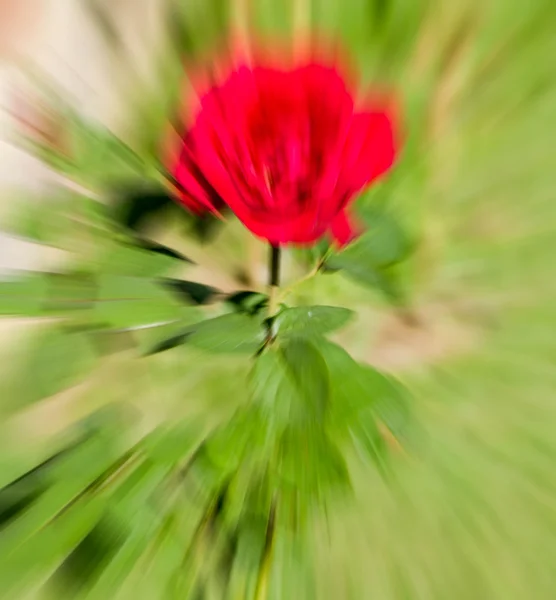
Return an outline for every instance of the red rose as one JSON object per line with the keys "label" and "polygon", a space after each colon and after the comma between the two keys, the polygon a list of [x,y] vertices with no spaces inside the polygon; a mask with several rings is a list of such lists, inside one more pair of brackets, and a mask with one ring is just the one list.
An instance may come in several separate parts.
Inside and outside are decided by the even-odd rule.
{"label": "red rose", "polygon": [[379,104],[356,111],[354,99],[335,67],[312,63],[288,70],[265,66],[242,66],[231,71],[222,83],[214,85],[199,96],[199,105],[189,129],[182,139],[172,173],[181,189],[181,201],[191,210],[198,213],[206,211],[218,212],[226,206],[256,235],[275,245],[291,243],[310,244],[329,232],[342,245],[354,236],[346,210],[355,194],[390,168],[394,160],[395,150],[392,118]]}

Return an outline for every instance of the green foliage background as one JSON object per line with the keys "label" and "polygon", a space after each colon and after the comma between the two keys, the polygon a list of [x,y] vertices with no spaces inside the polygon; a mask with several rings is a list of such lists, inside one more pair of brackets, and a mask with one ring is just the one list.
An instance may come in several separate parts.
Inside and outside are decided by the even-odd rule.
{"label": "green foliage background", "polygon": [[[406,142],[401,160],[389,179],[359,200],[361,213],[384,206],[417,242],[412,255],[399,269],[418,327],[407,325],[384,296],[336,272],[306,281],[290,293],[291,303],[347,306],[358,316],[336,335],[355,357],[391,371],[411,391],[411,427],[403,432],[404,448],[389,452],[387,476],[352,453],[349,466],[356,497],[335,496],[324,513],[309,517],[297,538],[288,529],[276,540],[269,578],[269,598],[489,599],[553,598],[554,589],[555,481],[552,471],[556,450],[554,388],[556,384],[555,291],[550,265],[556,243],[555,75],[556,5],[548,0],[525,4],[512,1],[312,0],[307,18],[312,27],[342,39],[367,81],[388,81],[402,93]],[[205,432],[229,418],[243,398],[248,367],[243,358],[207,354],[188,345],[150,356],[141,356],[162,340],[178,333],[173,325],[124,333],[98,332],[93,340],[44,316],[45,302],[53,317],[83,307],[78,319],[104,323],[116,332],[147,319],[172,320],[177,313],[181,329],[197,319],[199,307],[187,307],[144,282],[149,275],[191,278],[192,266],[180,259],[131,246],[125,232],[115,235],[95,200],[67,192],[52,199],[51,210],[37,212],[36,201],[22,199],[4,227],[45,244],[68,250],[76,266],[99,275],[105,303],[89,302],[88,279],[77,270],[69,284],[38,276],[1,295],[2,313],[30,317],[22,343],[2,348],[0,483],[5,486],[69,444],[85,439],[76,449],[41,468],[21,486],[5,487],[0,494],[0,510],[7,524],[0,531],[0,588],[13,597],[172,598],[202,580],[204,598],[223,598],[218,568],[226,543],[216,535],[208,548],[196,529],[203,510],[203,489],[183,499],[173,479]],[[78,161],[62,167],[74,180],[101,195],[115,196],[113,182],[156,180],[156,151],[162,125],[174,103],[180,71],[173,46],[161,52],[160,81],[130,104],[130,122],[137,118],[132,156],[104,131],[83,132],[75,121],[76,139],[86,138]],[[185,216],[156,240],[206,265],[211,283],[231,291],[234,282],[225,277],[251,258],[244,232],[236,224],[216,232],[210,247],[180,234],[195,227]],[[234,12],[224,1],[206,0],[175,5],[171,25],[182,50],[199,57],[221,38]],[[263,35],[290,36],[295,22],[288,3],[278,0],[257,0],[253,26]],[[240,565],[259,565],[258,532],[237,544]],[[242,566],[233,572],[230,597],[248,598],[255,585]]]}

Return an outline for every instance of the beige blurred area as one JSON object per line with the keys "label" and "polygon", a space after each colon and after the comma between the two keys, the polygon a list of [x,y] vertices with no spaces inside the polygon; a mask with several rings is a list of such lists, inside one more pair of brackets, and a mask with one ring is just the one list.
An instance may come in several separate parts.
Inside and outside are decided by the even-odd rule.
{"label": "beige blurred area", "polygon": [[[0,0],[0,277],[16,270],[52,270],[65,261],[63,251],[13,236],[2,230],[2,226],[18,199],[32,197],[39,204],[47,204],[53,188],[60,184],[58,176],[50,171],[36,158],[23,150],[16,142],[17,123],[14,116],[33,108],[33,95],[25,74],[31,68],[37,70],[60,89],[85,116],[102,122],[115,131],[120,127],[126,114],[124,92],[126,84],[122,54],[127,66],[133,66],[133,72],[146,79],[152,71],[152,58],[162,24],[162,0]],[[36,319],[0,319],[0,350],[9,349],[23,341],[36,327]],[[110,36],[117,41],[119,60],[109,42]],[[108,31],[100,18],[99,14],[109,17]]]}
{"label": "beige blurred area", "polygon": [[[152,72],[154,51],[161,32],[163,2],[159,0],[0,0],[0,278],[15,270],[52,270],[64,262],[63,251],[13,236],[2,230],[2,226],[18,199],[31,197],[46,210],[51,191],[61,184],[59,177],[37,159],[18,146],[16,135],[19,126],[15,116],[24,113],[26,118],[37,105],[26,73],[31,69],[45,76],[85,117],[99,121],[117,132],[126,118],[125,90],[129,88],[126,71],[146,80]],[[34,447],[50,435],[63,430],[77,415],[66,409],[79,389],[73,388],[40,404],[37,408],[16,416],[4,424],[1,436],[10,438],[15,443],[21,435]],[[7,357],[45,321],[36,319],[0,318],[0,351]]]}
{"label": "beige blurred area", "polygon": [[49,262],[49,253],[25,241],[12,238],[1,232],[2,218],[20,193],[43,195],[57,180],[38,160],[19,148],[15,142],[16,124],[14,115],[33,108],[33,98],[25,74],[31,68],[47,78],[88,118],[101,121],[114,130],[118,129],[125,114],[124,93],[126,82],[122,56],[136,77],[147,78],[152,70],[152,56],[161,28],[161,10],[164,4],[159,0],[0,0],[0,273],[12,268],[37,269],[46,268],[45,261]]}

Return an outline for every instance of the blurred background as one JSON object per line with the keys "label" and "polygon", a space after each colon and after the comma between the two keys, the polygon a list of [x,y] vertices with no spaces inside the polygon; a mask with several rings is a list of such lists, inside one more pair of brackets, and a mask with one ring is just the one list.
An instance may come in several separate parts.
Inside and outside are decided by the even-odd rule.
{"label": "blurred background", "polygon": [[[132,229],[157,204],[160,144],[178,104],[188,66],[209,63],[215,52],[225,52],[229,41],[293,44],[320,37],[343,48],[365,83],[385,85],[399,94],[406,140],[392,175],[360,198],[360,206],[385,206],[417,243],[399,271],[410,298],[412,319],[394,309],[377,293],[333,273],[296,287],[291,300],[346,306],[357,311],[357,319],[335,336],[354,356],[398,378],[410,393],[411,422],[404,430],[404,444],[393,449],[389,479],[355,460],[350,467],[354,495],[308,521],[301,535],[284,534],[276,543],[267,597],[299,599],[553,599],[556,588],[556,481],[555,477],[556,289],[551,266],[556,247],[556,35],[556,4],[548,0],[99,0],[0,0],[0,275],[6,281],[32,270],[16,290],[0,289],[0,598],[249,598],[238,570],[225,593],[213,573],[216,550],[199,545],[195,534],[201,501],[182,498],[174,483],[184,458],[204,432],[227,420],[241,400],[248,365],[238,358],[212,358],[187,347],[145,357],[143,352],[162,338],[153,323],[166,324],[177,309],[182,323],[196,319],[198,307],[159,306],[142,277],[170,272],[228,292],[264,287],[267,260],[262,243],[252,242],[237,223],[221,226],[158,215],[148,220],[149,240],[177,251],[174,255],[133,246],[99,206],[128,206],[122,199],[145,197],[152,203],[135,219],[123,218]],[[97,304],[88,297],[91,273],[103,278],[99,294],[130,300],[111,277],[132,277],[134,306]],[[284,257],[286,280],[303,273],[305,256],[292,250]],[[92,315],[108,326],[87,335]],[[191,572],[207,585],[190,584]],[[249,563],[249,539],[241,549]]]}

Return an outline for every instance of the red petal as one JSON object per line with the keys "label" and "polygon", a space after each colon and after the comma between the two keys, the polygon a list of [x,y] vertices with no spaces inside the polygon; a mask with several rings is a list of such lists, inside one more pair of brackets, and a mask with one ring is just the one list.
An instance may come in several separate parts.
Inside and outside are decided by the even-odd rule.
{"label": "red petal", "polygon": [[353,240],[358,234],[357,229],[350,221],[347,215],[346,211],[340,211],[335,218],[331,226],[331,232],[333,237],[340,247],[343,247]]}
{"label": "red petal", "polygon": [[345,145],[340,186],[339,192],[343,194],[354,194],[367,184],[371,182],[387,171],[393,164],[395,153],[394,136],[392,122],[386,113],[375,112],[373,113],[361,113],[354,115],[351,128]]}

